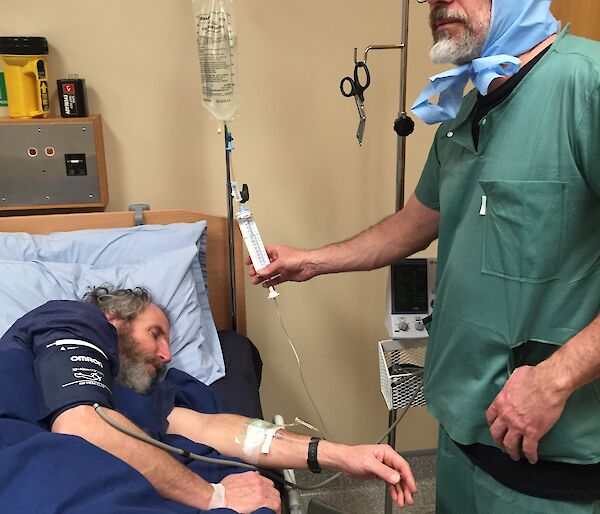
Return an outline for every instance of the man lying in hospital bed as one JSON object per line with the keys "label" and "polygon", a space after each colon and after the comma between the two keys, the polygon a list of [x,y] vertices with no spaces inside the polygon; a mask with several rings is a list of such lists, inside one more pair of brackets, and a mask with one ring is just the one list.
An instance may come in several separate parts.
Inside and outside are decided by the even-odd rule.
{"label": "man lying in hospital bed", "polygon": [[[92,405],[101,405],[112,418],[133,431],[142,432],[193,453],[217,456],[228,455],[262,467],[306,468],[308,459],[311,469],[322,467],[339,470],[354,478],[377,478],[386,482],[393,498],[399,505],[412,504],[416,487],[408,464],[390,447],[383,445],[348,446],[325,441],[309,445],[310,439],[260,421],[229,414],[219,414],[222,409],[216,397],[200,382],[172,367],[161,382],[157,380],[170,360],[168,312],[153,303],[150,293],[144,289],[116,289],[99,287],[86,294],[85,303],[65,300],[50,301],[19,319],[0,340],[0,359],[11,358],[15,363],[15,372],[23,374],[18,359],[31,359],[38,398],[21,398],[39,409],[38,427],[18,425],[15,443],[37,437],[60,452],[66,434],[79,437],[107,453],[109,458],[116,457],[139,472],[153,488],[130,489],[131,497],[157,494],[168,503],[168,510],[149,509],[143,512],[195,512],[199,509],[223,509],[246,513],[268,509],[280,512],[280,498],[271,481],[254,472],[243,472],[239,469],[198,463],[189,459],[172,457],[164,451],[114,429],[97,414]],[[75,489],[79,473],[98,477],[84,490],[96,499],[81,498],[87,512],[108,512],[102,501],[102,489],[114,478],[103,471],[103,461],[89,460],[90,448],[80,445],[77,456],[58,468],[55,473],[68,473]],[[48,441],[42,433],[50,430],[56,438]],[[23,461],[36,455],[30,448]],[[52,472],[50,468],[47,487],[52,487]],[[3,491],[11,491],[11,484],[4,484]],[[121,471],[112,467],[116,477]],[[67,502],[61,490],[61,502]]]}

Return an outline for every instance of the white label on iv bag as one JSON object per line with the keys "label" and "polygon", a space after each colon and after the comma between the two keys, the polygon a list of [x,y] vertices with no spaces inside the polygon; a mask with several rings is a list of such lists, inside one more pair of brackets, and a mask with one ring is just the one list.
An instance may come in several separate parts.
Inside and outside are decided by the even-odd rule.
{"label": "white label on iv bag", "polygon": [[229,121],[234,117],[241,104],[237,79],[237,36],[234,29],[233,10],[233,0],[192,0],[195,21],[199,58],[201,68],[204,106],[211,112],[216,119],[223,121]]}

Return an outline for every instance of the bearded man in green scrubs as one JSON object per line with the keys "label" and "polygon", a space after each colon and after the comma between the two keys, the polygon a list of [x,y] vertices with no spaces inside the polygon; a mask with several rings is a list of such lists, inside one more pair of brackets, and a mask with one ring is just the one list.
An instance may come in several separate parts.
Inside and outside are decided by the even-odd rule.
{"label": "bearded man in green scrubs", "polygon": [[[569,35],[568,26],[562,31],[550,11],[550,0],[428,0],[434,43],[430,56],[437,62],[449,62],[459,66],[434,78],[412,108],[427,123],[441,122],[419,184],[405,208],[349,240],[310,251],[281,246],[268,248],[272,263],[258,274],[252,269],[253,282],[268,286],[287,281],[304,281],[325,273],[378,269],[426,248],[434,239],[439,238],[436,302],[430,327],[425,374],[425,392],[430,413],[441,422],[438,454],[437,513],[600,513],[600,179],[600,43]],[[464,87],[469,79],[477,86],[463,98]],[[438,94],[439,104],[430,102]]]}

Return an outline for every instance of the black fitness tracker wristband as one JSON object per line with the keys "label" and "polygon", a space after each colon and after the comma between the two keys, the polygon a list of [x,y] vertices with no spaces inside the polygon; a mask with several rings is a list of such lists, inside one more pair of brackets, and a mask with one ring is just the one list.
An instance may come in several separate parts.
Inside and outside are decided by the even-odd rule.
{"label": "black fitness tracker wristband", "polygon": [[316,437],[312,437],[309,443],[308,448],[308,453],[307,462],[309,470],[313,473],[321,473],[321,468],[319,465],[317,455],[318,444],[321,438]]}

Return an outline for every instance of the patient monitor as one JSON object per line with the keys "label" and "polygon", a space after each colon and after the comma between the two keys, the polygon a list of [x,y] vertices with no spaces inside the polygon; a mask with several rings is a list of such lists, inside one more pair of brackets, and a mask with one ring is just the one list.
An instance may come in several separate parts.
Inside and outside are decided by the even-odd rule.
{"label": "patient monitor", "polygon": [[424,339],[429,336],[424,325],[424,319],[431,314],[435,297],[436,258],[412,258],[402,260],[391,265],[388,286],[388,293],[386,297],[386,327],[392,339]]}

